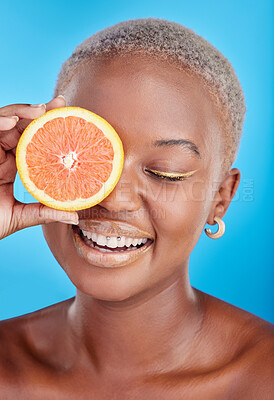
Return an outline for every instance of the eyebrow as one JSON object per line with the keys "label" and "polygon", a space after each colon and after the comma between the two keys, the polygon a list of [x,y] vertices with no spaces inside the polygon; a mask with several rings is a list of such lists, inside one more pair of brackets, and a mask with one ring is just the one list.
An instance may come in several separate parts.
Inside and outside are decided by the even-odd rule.
{"label": "eyebrow", "polygon": [[195,153],[195,155],[201,158],[201,156],[197,146],[191,141],[187,139],[160,139],[162,140],[157,140],[153,142],[153,145],[157,147],[166,146],[177,146],[177,145],[185,147],[189,149]]}

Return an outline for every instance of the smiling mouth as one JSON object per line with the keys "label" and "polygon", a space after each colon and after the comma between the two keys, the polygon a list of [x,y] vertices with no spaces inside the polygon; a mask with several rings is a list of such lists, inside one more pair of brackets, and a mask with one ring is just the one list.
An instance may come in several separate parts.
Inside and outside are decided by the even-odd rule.
{"label": "smiling mouth", "polygon": [[[106,244],[106,245],[99,244],[90,237],[89,239],[86,235],[86,232],[82,230],[77,226],[73,226],[73,230],[77,233],[85,244],[91,248],[96,249],[101,252],[104,253],[114,253],[131,252],[145,246],[146,247],[148,247],[151,243],[152,245],[153,240],[146,238],[138,240],[138,242],[142,242],[140,243],[132,244],[130,240],[123,246],[111,247]],[[122,239],[123,242],[125,242],[124,238],[120,236],[120,240]]]}

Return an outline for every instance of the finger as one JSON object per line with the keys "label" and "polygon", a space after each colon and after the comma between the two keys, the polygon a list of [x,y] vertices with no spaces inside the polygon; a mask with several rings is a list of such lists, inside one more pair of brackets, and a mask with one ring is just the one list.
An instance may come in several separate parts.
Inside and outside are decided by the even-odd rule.
{"label": "finger", "polygon": [[5,117],[1,117],[0,115],[0,130],[8,130],[12,129],[16,125],[19,120],[19,117],[17,116]]}
{"label": "finger", "polygon": [[6,159],[6,153],[2,147],[0,145],[0,167],[1,165]]}
{"label": "finger", "polygon": [[0,116],[17,116],[21,118],[34,119],[35,119],[44,114],[46,110],[46,105],[44,104],[39,105],[19,104],[13,104],[0,108]]}
{"label": "finger", "polygon": [[24,130],[29,124],[32,120],[26,119],[21,119],[14,128],[0,132],[0,144],[3,148],[3,149],[7,151],[13,149],[17,146],[18,142],[19,139]]}
{"label": "finger", "polygon": [[[32,120],[30,119],[20,119],[16,126],[13,129],[7,130],[9,128],[5,128],[5,131],[1,130],[3,131],[0,133],[0,145],[7,151],[15,148],[22,133]],[[57,108],[65,106],[66,102],[63,96],[59,96],[47,103],[45,105],[51,109]],[[6,119],[8,118],[6,117],[1,117]]]}
{"label": "finger", "polygon": [[0,135],[0,146],[6,151],[10,150],[16,147],[18,143],[19,139],[21,135],[18,131],[18,130],[14,128],[8,131],[1,132]]}
{"label": "finger", "polygon": [[[0,117],[0,130],[3,132],[0,132],[0,145],[7,151],[15,148],[22,133],[32,120],[25,118],[19,120],[17,124],[14,124],[14,120],[18,120],[18,116],[14,116],[11,120],[13,124],[9,123],[6,123],[6,120],[10,120],[10,117]],[[44,105],[49,108],[46,110],[48,111],[52,109],[66,106],[66,102],[62,94]],[[2,124],[2,130],[1,127],[1,119],[5,121],[5,124]],[[5,109],[6,107],[0,108],[0,112]],[[28,107],[32,107],[33,106],[25,105]],[[8,108],[12,106],[7,106]],[[34,107],[35,109],[38,107]]]}
{"label": "finger", "polygon": [[41,224],[45,224],[53,222],[61,222],[73,224],[78,224],[79,220],[77,212],[73,211],[70,212],[57,210],[44,205],[40,203],[25,204],[20,203],[15,205],[14,209],[15,221],[13,222],[17,231],[24,228]]}
{"label": "finger", "polygon": [[15,180],[17,169],[14,155],[12,153],[8,152],[4,152],[2,148],[0,146],[0,186],[9,183],[13,183]]}
{"label": "finger", "polygon": [[51,102],[46,103],[46,110],[48,111],[56,108],[65,107],[66,105],[66,101],[64,97],[65,96],[60,95],[58,96],[50,101]]}

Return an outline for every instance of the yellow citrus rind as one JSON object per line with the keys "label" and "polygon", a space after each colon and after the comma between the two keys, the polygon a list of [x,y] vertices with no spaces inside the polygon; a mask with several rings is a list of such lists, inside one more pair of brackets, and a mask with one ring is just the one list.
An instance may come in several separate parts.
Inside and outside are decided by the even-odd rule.
{"label": "yellow citrus rind", "polygon": [[[16,163],[19,176],[24,186],[33,197],[41,203],[55,209],[67,211],[75,211],[85,209],[96,205],[109,195],[116,185],[122,172],[124,160],[124,155],[123,146],[120,137],[112,126],[104,119],[98,115],[88,110],[78,107],[63,107],[48,111],[40,117],[32,121],[25,129],[19,140],[16,151]],[[107,181],[103,183],[102,188],[94,195],[86,199],[80,197],[74,200],[61,201],[52,198],[42,190],[38,189],[30,178],[26,161],[26,153],[28,144],[31,142],[32,138],[38,129],[42,128],[45,123],[55,118],[73,116],[81,118],[96,125],[112,143],[114,154],[114,158],[112,164],[112,171]]]}

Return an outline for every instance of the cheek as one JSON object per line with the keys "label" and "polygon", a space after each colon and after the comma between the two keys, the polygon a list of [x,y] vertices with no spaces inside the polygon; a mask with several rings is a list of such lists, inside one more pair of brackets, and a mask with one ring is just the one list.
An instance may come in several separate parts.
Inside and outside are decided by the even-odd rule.
{"label": "cheek", "polygon": [[150,205],[151,215],[159,241],[165,250],[169,247],[179,246],[185,256],[189,256],[200,236],[206,221],[208,205],[208,194],[203,183],[197,181],[193,183],[186,182],[177,182],[173,184],[163,184],[158,192],[157,198],[150,198]]}

